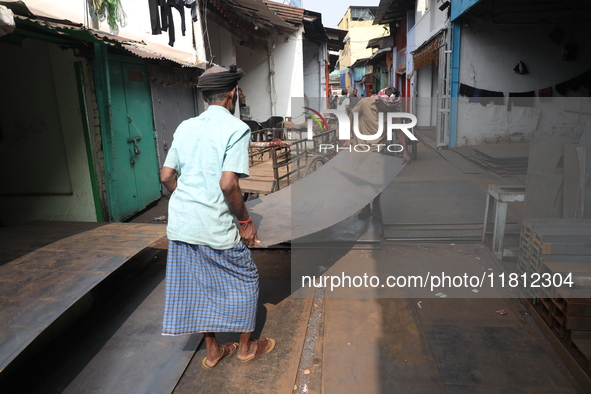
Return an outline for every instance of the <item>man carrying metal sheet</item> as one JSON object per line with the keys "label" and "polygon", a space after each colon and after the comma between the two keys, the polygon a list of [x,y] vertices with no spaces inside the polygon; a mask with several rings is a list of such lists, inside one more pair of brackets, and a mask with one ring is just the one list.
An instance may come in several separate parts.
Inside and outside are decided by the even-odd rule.
{"label": "man carrying metal sheet", "polygon": [[[352,129],[354,123],[353,118],[356,112],[358,115],[358,122],[359,132],[364,135],[373,136],[379,128],[379,113],[398,113],[402,112],[400,93],[397,89],[390,87],[380,90],[377,94],[370,97],[360,99],[352,110],[350,115]],[[352,137],[351,142],[354,146],[360,144],[367,144],[372,151],[378,151],[380,146],[387,144],[387,135],[384,131],[378,138],[370,140],[362,140],[354,134],[351,128],[351,132]],[[412,159],[407,147],[406,136],[402,130],[397,130],[397,134],[399,142],[402,147],[402,163],[410,164]],[[367,204],[360,212],[357,216],[361,219],[369,217],[372,212],[371,204]],[[380,215],[380,206],[379,204],[380,194],[373,200],[373,216],[376,217]],[[386,115],[383,118],[383,130],[386,130]]]}
{"label": "man carrying metal sheet", "polygon": [[[215,66],[206,71],[199,79],[198,87],[209,104],[208,109],[197,117],[184,121],[175,132],[174,139],[161,172],[161,181],[172,193],[169,204],[169,219],[167,234],[170,241],[167,264],[163,335],[176,335],[198,333],[204,333],[207,353],[201,364],[204,369],[212,369],[224,357],[238,351],[237,359],[241,362],[251,361],[273,350],[275,343],[273,339],[252,339],[250,334],[254,331],[259,287],[258,272],[247,247],[259,242],[255,226],[243,202],[238,179],[249,175],[248,152],[251,131],[246,124],[233,116],[237,97],[237,82],[245,73],[240,69]],[[217,344],[215,332],[240,332],[240,343]],[[238,229],[234,221],[234,216],[239,221]]]}

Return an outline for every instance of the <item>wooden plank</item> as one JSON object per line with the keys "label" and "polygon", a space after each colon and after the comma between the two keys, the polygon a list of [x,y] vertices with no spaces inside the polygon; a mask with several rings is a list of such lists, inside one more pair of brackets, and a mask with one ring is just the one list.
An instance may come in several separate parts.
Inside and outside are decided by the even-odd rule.
{"label": "wooden plank", "polygon": [[[270,160],[249,167],[249,177],[239,179],[240,186],[243,192],[254,192],[271,193],[275,191],[273,188],[275,180],[272,161]],[[280,177],[287,175],[288,166],[283,166],[278,169]],[[289,185],[288,179],[281,179],[279,182],[279,188],[283,188]]]}
{"label": "wooden plank", "polygon": [[[165,236],[166,228],[158,225],[114,223],[65,238],[24,255],[0,267],[0,303],[4,304],[0,312],[0,372],[4,369],[14,358],[46,328],[78,300],[115,270],[137,253]],[[46,231],[51,231],[50,224]]]}

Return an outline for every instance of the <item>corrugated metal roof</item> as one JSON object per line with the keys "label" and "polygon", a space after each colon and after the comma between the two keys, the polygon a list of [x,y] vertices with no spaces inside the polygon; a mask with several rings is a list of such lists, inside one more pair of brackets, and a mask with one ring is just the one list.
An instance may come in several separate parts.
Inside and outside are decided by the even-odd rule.
{"label": "corrugated metal roof", "polygon": [[380,48],[393,47],[394,45],[394,37],[390,35],[382,37],[377,37],[369,40],[367,45],[366,48],[372,48],[376,47],[382,49]]}
{"label": "corrugated metal roof", "polygon": [[384,24],[397,21],[402,19],[406,17],[407,11],[413,10],[415,7],[416,0],[380,0],[380,1],[373,24]]}
{"label": "corrugated metal roof", "polygon": [[165,60],[169,60],[179,64],[185,67],[197,67],[202,69],[206,68],[207,63],[198,60],[195,54],[177,51],[170,47],[151,43],[140,43],[137,42],[133,43],[126,43],[129,45],[122,45],[123,48],[132,53],[140,57],[145,58]]}
{"label": "corrugated metal roof", "polygon": [[369,58],[364,58],[356,60],[356,62],[350,66],[352,68],[365,66],[368,62],[371,59]]}
{"label": "corrugated metal roof", "polygon": [[104,32],[88,28],[82,24],[65,20],[63,21],[54,21],[39,17],[29,16],[15,15],[15,18],[22,22],[24,25],[37,26],[45,29],[45,31],[60,35],[67,36],[75,39],[93,42],[97,42],[116,43],[120,44],[125,43],[139,43],[138,41]]}
{"label": "corrugated metal roof", "polygon": [[303,23],[304,9],[268,0],[263,0],[267,7],[278,16],[287,22],[297,25],[302,25]]}
{"label": "corrugated metal roof", "polygon": [[[219,2],[221,1],[224,5],[232,8],[239,14],[247,18],[267,25],[271,28],[277,27],[291,30],[295,27],[288,23],[269,8],[265,1],[261,0],[216,0]],[[209,9],[212,9],[211,4],[208,4]]]}
{"label": "corrugated metal roof", "polygon": [[183,66],[205,68],[205,63],[198,61],[195,54],[182,52],[169,47],[155,44],[142,42],[85,27],[83,24],[66,21],[57,22],[39,18],[16,15],[16,17],[23,25],[32,27],[37,26],[38,29],[42,29],[47,33],[71,39],[92,42],[101,42],[111,44],[123,48],[136,55],[143,58],[170,60]]}

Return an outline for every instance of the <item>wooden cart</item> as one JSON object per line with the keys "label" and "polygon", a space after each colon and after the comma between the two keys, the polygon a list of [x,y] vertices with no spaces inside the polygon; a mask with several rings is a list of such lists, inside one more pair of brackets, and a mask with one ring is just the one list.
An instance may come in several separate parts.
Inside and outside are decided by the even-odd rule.
{"label": "wooden cart", "polygon": [[320,149],[321,144],[328,144],[337,147],[337,134],[335,128],[315,134],[312,139],[307,139],[307,132],[285,128],[260,129],[252,133],[252,140],[249,151],[250,167],[250,177],[240,179],[241,190],[245,193],[270,194],[293,183],[311,173],[331,159],[337,153],[336,149]]}

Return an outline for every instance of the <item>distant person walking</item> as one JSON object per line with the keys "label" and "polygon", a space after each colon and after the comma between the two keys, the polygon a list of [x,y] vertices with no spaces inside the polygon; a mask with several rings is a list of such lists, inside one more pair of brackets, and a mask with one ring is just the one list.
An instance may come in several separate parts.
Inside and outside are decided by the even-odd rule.
{"label": "distant person walking", "polygon": [[[377,95],[361,99],[353,109],[350,116],[351,120],[351,145],[367,144],[371,151],[378,151],[380,146],[384,146],[388,143],[386,129],[387,131],[387,116],[383,116],[382,130],[384,130],[380,137],[372,140],[365,140],[356,136],[353,131],[353,117],[356,112],[358,115],[358,123],[360,135],[375,135],[380,126],[379,121],[379,113],[402,112],[400,93],[397,89],[390,87],[379,91]],[[402,163],[411,164],[412,158],[407,148],[406,136],[402,130],[397,130],[398,141],[402,148]],[[380,209],[380,194],[373,200],[373,216],[377,217],[381,214]],[[372,207],[368,204],[359,212],[358,217],[362,219],[369,217],[372,213]],[[385,152],[383,147],[380,152]]]}
{"label": "distant person walking", "polygon": [[[243,201],[238,179],[249,175],[248,149],[250,141],[250,129],[246,124],[233,116],[238,95],[236,87],[239,79],[245,74],[234,66],[230,70],[216,66],[207,70],[199,79],[198,86],[209,105],[208,109],[197,117],[186,120],[178,127],[161,172],[161,181],[172,193],[169,204],[169,221],[167,231],[169,241],[163,326],[162,335],[176,335],[198,333],[204,333],[207,355],[200,363],[205,370],[215,367],[222,358],[238,351],[237,357],[240,362],[251,361],[273,350],[276,341],[265,338],[255,340],[251,338],[255,325],[259,288],[259,275],[248,248],[258,242],[257,231]],[[239,343],[233,342],[218,344],[215,332],[240,332]],[[234,217],[239,221],[239,229],[234,223]]]}
{"label": "distant person walking", "polygon": [[350,100],[349,107],[351,111],[356,105],[359,102],[360,98],[358,97],[358,93],[357,89],[353,89],[353,90],[349,97]]}
{"label": "distant person walking", "polygon": [[337,108],[340,111],[344,111],[348,114],[349,114],[351,109],[350,104],[350,99],[348,95],[348,91],[347,89],[343,89],[341,98],[339,100]]}

